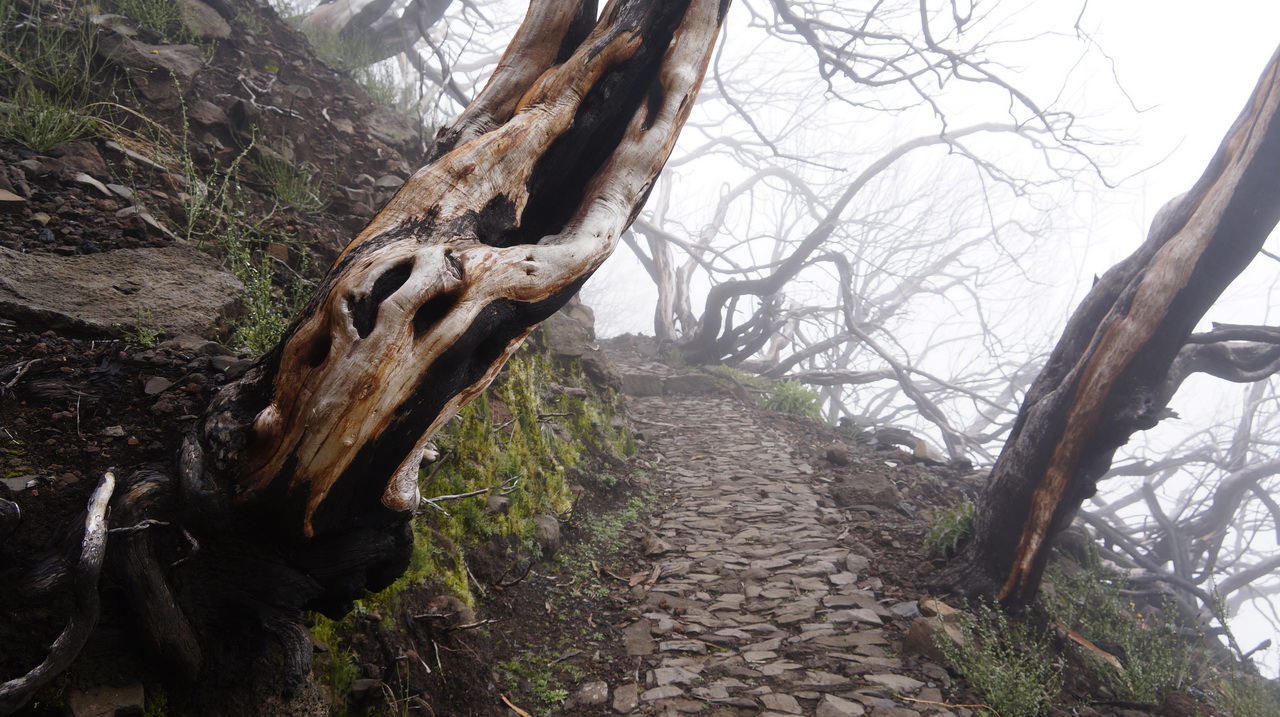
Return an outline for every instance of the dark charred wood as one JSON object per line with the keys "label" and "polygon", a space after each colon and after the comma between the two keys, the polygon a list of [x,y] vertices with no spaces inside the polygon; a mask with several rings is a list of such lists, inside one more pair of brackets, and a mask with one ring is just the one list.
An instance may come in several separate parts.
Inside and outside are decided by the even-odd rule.
{"label": "dark charred wood", "polygon": [[0,499],[0,540],[3,540],[15,532],[21,524],[21,511],[17,503],[4,499]]}
{"label": "dark charred wood", "polygon": [[1274,121],[1280,96],[1280,58],[1277,54],[1268,65],[1252,97],[1195,187],[1160,211],[1143,246],[1101,277],[1074,313],[1040,377],[1029,390],[1008,441],[993,470],[975,516],[973,537],[954,561],[934,581],[935,587],[972,595],[996,595],[1008,604],[1024,604],[1036,594],[1053,534],[1067,525],[1110,465],[1115,450],[1126,443],[1133,432],[1149,427],[1162,417],[1169,396],[1163,384],[1197,322],[1230,281],[1251,261],[1280,218],[1280,206],[1273,179],[1280,170],[1280,124]]}
{"label": "dark charred wood", "polygon": [[[195,682],[203,662],[202,648],[170,585],[171,576],[162,562],[159,541],[173,544],[177,538],[171,523],[165,526],[117,535],[107,559],[110,571],[123,587],[129,605],[134,608],[133,617],[148,647],[161,658],[160,663],[178,684],[189,685]],[[172,519],[180,516],[175,503],[178,496],[171,479],[157,468],[136,472],[127,479],[125,488],[113,507],[113,520],[118,525],[128,525],[161,518]]]}

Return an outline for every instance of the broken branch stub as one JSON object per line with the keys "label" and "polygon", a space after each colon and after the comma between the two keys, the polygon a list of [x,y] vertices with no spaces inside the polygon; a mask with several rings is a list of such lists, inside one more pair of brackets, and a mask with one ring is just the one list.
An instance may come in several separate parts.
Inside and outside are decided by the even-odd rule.
{"label": "broken branch stub", "polygon": [[[418,504],[417,473],[425,441],[490,382],[531,330],[568,300],[609,254],[639,209],[691,109],[727,4],[717,1],[654,2],[624,0],[610,4],[588,35],[564,51],[591,12],[562,10],[566,3],[537,0],[493,79],[435,151],[432,163],[418,171],[343,253],[278,348],[214,402],[202,425],[206,463],[240,506],[263,517],[282,539],[296,541],[404,520]],[[518,46],[545,51],[512,56]],[[527,58],[540,71],[518,64]]]}

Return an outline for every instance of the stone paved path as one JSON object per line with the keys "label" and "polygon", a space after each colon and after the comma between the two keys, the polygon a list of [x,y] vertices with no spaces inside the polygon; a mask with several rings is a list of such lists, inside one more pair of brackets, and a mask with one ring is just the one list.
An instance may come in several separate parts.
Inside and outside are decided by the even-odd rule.
{"label": "stone paved path", "polygon": [[[639,683],[611,686],[605,706],[620,714],[709,714],[909,717],[919,715],[968,715],[968,709],[941,706],[942,693],[918,666],[906,671],[883,625],[917,616],[916,603],[881,602],[879,578],[863,578],[870,562],[842,529],[838,510],[825,507],[805,457],[795,455],[783,434],[765,425],[764,413],[746,409],[730,395],[687,394],[631,398],[628,404],[646,439],[647,456],[656,462],[664,507],[650,525],[645,544],[659,576],[633,588],[632,597],[643,616],[625,630],[626,649],[640,661]],[[942,681],[946,675],[936,666],[924,667]],[[596,700],[606,699],[602,684],[596,683]]]}

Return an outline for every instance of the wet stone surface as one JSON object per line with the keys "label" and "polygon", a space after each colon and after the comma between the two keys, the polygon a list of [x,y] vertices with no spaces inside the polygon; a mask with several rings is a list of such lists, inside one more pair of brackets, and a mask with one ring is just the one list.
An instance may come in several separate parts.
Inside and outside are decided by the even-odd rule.
{"label": "wet stone surface", "polygon": [[630,599],[640,617],[622,631],[629,654],[637,658],[639,682],[610,686],[614,714],[810,715],[837,717],[849,715],[970,715],[970,710],[940,704],[940,684],[926,679],[922,667],[945,680],[942,668],[895,656],[901,633],[890,630],[919,614],[899,596],[884,594],[880,578],[865,576],[873,564],[832,501],[807,458],[768,422],[768,414],[747,407],[730,395],[710,395],[700,384],[695,392],[674,393],[666,368],[634,360],[622,368],[629,384],[643,386],[646,370],[665,380],[665,393],[629,397],[628,406],[644,435],[646,456],[656,467],[655,483],[662,488],[659,509],[648,525],[647,544],[663,546],[661,551],[646,551],[661,577],[632,587]]}

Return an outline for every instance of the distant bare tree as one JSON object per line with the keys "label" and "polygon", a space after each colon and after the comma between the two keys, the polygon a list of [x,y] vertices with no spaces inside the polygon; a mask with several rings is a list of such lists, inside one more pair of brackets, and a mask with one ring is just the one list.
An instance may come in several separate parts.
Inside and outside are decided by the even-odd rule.
{"label": "distant bare tree", "polygon": [[[1071,113],[1038,103],[1003,77],[993,54],[995,17],[957,18],[900,0],[834,9],[814,3],[747,2],[750,29],[730,25],[730,40],[713,61],[704,102],[730,114],[733,121],[693,119],[684,144],[626,242],[656,286],[655,334],[678,345],[685,360],[697,363],[744,363],[773,377],[803,380],[821,388],[828,414],[870,423],[889,423],[909,411],[923,419],[951,457],[993,458],[986,450],[1009,430],[1019,393],[1004,390],[1010,375],[1023,385],[1038,350],[995,350],[997,317],[987,315],[988,286],[1025,278],[1024,268],[1051,228],[1044,213],[1008,209],[1031,197],[1052,201],[1053,185],[1098,169]],[[961,370],[933,367],[958,341],[956,322],[920,343],[919,327],[936,308],[967,315],[969,344],[989,347],[983,361],[970,361]],[[839,122],[856,127],[890,115],[911,115],[924,134],[906,140],[891,130],[864,139],[855,130],[845,146],[808,147],[807,136]],[[953,122],[952,115],[974,120],[965,90],[998,90],[1005,99],[974,125]],[[744,57],[727,49],[737,40],[762,55],[786,57],[785,71],[761,72],[743,68]],[[705,185],[706,167],[734,167],[716,175],[720,189],[694,205],[686,194],[685,171]],[[1040,166],[1004,161],[1013,155],[1047,158]]]}
{"label": "distant bare tree", "polygon": [[1175,361],[1174,377],[1184,372],[1204,350],[1252,355],[1252,360],[1237,363],[1226,373],[1242,382],[1263,377],[1246,387],[1239,416],[1233,426],[1224,422],[1194,433],[1171,454],[1157,460],[1130,460],[1113,466],[1100,480],[1120,481],[1131,487],[1126,492],[1110,489],[1107,499],[1092,498],[1093,509],[1082,511],[1080,518],[1098,533],[1108,560],[1127,569],[1129,581],[1156,594],[1155,604],[1165,596],[1174,596],[1184,617],[1204,623],[1223,605],[1233,614],[1248,600],[1265,601],[1280,590],[1280,560],[1273,550],[1280,533],[1280,506],[1273,497],[1280,488],[1280,455],[1276,452],[1280,418],[1275,379],[1264,378],[1276,374],[1280,345],[1265,343],[1202,343],[1214,336],[1276,336],[1275,330],[1258,327],[1244,333],[1240,327],[1196,335]]}

